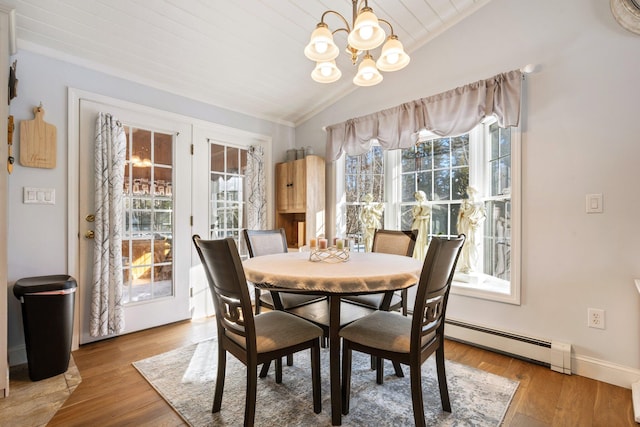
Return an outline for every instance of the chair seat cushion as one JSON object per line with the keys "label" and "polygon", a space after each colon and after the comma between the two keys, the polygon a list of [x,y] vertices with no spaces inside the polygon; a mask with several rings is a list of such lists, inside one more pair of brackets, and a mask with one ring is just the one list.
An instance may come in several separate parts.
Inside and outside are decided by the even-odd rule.
{"label": "chair seat cushion", "polygon": [[[323,332],[321,328],[305,320],[288,313],[280,311],[270,311],[258,315],[254,317],[256,332],[256,341],[258,353],[263,353],[288,347],[323,336]],[[227,336],[241,346],[246,348],[244,337],[228,332]]]}
{"label": "chair seat cushion", "polygon": [[[285,310],[303,305],[323,299],[324,297],[317,295],[313,295],[298,293],[291,293],[281,292],[280,296],[283,306]],[[260,300],[273,309],[273,300],[271,292],[266,291],[262,291],[260,296]]]}
{"label": "chair seat cushion", "polygon": [[[340,336],[350,341],[371,347],[399,353],[409,353],[410,349],[410,339],[412,318],[400,314],[396,312],[377,311],[344,327],[340,331]],[[434,338],[436,332],[434,332],[423,337],[422,344],[425,345]]]}

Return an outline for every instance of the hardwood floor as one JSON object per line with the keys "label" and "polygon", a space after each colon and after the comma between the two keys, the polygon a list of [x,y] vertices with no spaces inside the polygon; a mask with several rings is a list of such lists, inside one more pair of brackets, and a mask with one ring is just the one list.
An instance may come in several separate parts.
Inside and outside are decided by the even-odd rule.
{"label": "hardwood floor", "polygon": [[[83,346],[72,354],[82,377],[81,383],[50,422],[48,426],[184,426],[184,422],[133,367],[132,362],[198,341],[215,334],[215,320],[211,318],[192,322],[182,322]],[[520,381],[520,385],[505,418],[504,426],[635,426],[630,390],[574,375],[566,375],[554,372],[547,368],[457,342],[446,341],[445,354],[448,359]]]}

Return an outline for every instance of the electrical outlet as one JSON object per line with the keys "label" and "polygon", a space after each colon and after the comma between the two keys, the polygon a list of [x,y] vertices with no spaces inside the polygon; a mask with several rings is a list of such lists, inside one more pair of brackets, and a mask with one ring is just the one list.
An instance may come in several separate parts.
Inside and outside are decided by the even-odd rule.
{"label": "electrical outlet", "polygon": [[591,328],[605,329],[605,310],[602,309],[588,308],[588,322],[587,326]]}

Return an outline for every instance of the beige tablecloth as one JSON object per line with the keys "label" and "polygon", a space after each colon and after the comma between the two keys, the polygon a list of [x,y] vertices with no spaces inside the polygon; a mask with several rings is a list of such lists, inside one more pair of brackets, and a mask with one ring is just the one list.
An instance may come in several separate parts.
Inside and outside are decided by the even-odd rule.
{"label": "beige tablecloth", "polygon": [[422,266],[422,262],[411,257],[379,253],[350,253],[349,260],[345,262],[313,262],[309,260],[309,252],[291,252],[287,253],[262,256],[248,259],[243,262],[246,278],[253,283],[266,283],[278,288],[340,294],[375,292],[402,289],[413,285],[418,282]]}

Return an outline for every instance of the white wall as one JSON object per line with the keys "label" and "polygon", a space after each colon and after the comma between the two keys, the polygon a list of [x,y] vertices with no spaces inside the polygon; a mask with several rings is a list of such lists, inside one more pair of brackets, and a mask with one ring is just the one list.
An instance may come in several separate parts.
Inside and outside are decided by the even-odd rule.
{"label": "white wall", "polygon": [[[536,337],[572,343],[575,358],[593,360],[628,370],[636,377],[640,366],[640,298],[632,280],[640,275],[640,229],[637,224],[640,205],[638,162],[640,158],[640,79],[640,37],[620,28],[612,17],[607,0],[493,0],[486,6],[412,55],[410,66],[400,72],[385,75],[385,80],[376,87],[360,89],[296,128],[296,141],[312,144],[317,153],[325,152],[325,136],[322,127],[457,87],[532,63],[537,65],[537,71],[527,76],[524,82],[522,160],[523,169],[522,304],[517,306],[452,295],[448,310],[448,316],[469,322]],[[606,331],[586,327],[587,307],[606,309]],[[586,193],[603,193],[605,213],[586,215],[585,210]]]}
{"label": "white wall", "polygon": [[[71,87],[107,96],[262,135],[271,136],[273,143],[273,159],[280,161],[284,158],[286,150],[294,145],[294,132],[292,128],[193,101],[43,56],[19,49],[18,53],[11,60],[17,59],[18,97],[11,101],[10,112],[15,117],[16,129],[14,136],[14,157],[19,158],[19,121],[33,119],[33,108],[42,103],[45,111],[44,120],[57,127],[57,164],[55,169],[43,169],[22,167],[17,160],[13,172],[8,179],[9,186],[8,201],[9,208],[8,251],[8,307],[8,345],[13,364],[26,361],[19,301],[12,295],[12,285],[18,279],[32,276],[67,273],[67,256],[69,245],[77,242],[67,242],[67,217],[78,213],[68,212],[67,187],[67,89]],[[43,205],[23,204],[23,187],[42,187],[55,189],[56,205]]]}
{"label": "white wall", "polygon": [[[531,63],[537,64],[538,70],[524,81],[523,120],[523,243],[522,306],[514,306],[452,295],[448,313],[450,317],[523,334],[573,343],[575,357],[591,358],[636,370],[640,369],[640,298],[632,283],[640,274],[640,246],[634,241],[640,236],[635,213],[640,211],[640,196],[634,187],[640,181],[635,164],[640,157],[640,121],[638,117],[640,54],[640,37],[620,28],[612,18],[607,0],[494,0],[459,25],[413,54],[410,66],[395,74],[387,74],[381,86],[359,89],[295,129],[297,145],[312,145],[317,155],[325,152],[325,135],[321,127],[440,92]],[[66,156],[67,90],[69,86],[273,137],[273,161],[282,161],[286,149],[294,145],[294,134],[290,128],[192,101],[22,50],[13,59],[18,59],[19,96],[11,102],[11,111],[17,121],[33,118],[32,108],[43,102],[46,121],[58,127],[58,166],[52,170],[27,168],[17,165],[9,179],[8,277],[10,284],[21,277],[67,272],[67,173]],[[55,206],[21,204],[23,186],[56,188]],[[9,349],[23,344],[19,303],[9,294]],[[586,328],[587,307],[605,308],[607,326],[605,331]],[[604,214],[584,214],[586,193],[604,193]]]}

